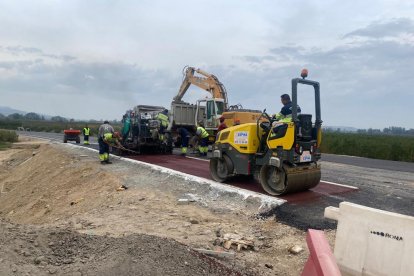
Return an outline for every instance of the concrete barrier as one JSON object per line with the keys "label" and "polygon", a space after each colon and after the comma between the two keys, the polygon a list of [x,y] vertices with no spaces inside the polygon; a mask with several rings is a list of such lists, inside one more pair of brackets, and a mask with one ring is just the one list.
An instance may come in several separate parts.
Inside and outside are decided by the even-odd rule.
{"label": "concrete barrier", "polygon": [[325,217],[337,220],[338,222],[334,252],[338,265],[343,275],[399,275],[403,276],[410,275],[414,275],[414,217],[408,216],[367,207],[347,202],[341,202],[339,208],[329,207],[325,208]]}
{"label": "concrete barrier", "polygon": [[323,231],[310,229],[309,228],[306,239],[310,254],[301,275],[304,276],[342,276],[336,262],[334,255],[333,255],[328,242],[325,236]]}

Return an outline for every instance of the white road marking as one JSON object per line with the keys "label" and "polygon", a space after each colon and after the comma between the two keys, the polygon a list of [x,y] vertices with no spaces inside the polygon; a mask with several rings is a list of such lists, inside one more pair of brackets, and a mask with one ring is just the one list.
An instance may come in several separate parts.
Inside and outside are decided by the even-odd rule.
{"label": "white road marking", "polygon": [[185,157],[188,158],[198,160],[209,162],[209,160],[204,159],[195,157],[187,156]]}
{"label": "white road marking", "polygon": [[348,188],[358,190],[360,189],[357,187],[343,184],[339,184],[339,183],[332,182],[321,180],[321,182],[327,183],[327,184],[339,186]]}

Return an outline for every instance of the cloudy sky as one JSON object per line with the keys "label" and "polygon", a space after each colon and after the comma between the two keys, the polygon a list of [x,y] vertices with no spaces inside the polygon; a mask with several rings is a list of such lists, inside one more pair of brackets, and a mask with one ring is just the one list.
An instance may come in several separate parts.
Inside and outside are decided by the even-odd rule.
{"label": "cloudy sky", "polygon": [[[200,68],[216,75],[227,88],[230,104],[241,103],[245,108],[266,109],[273,113],[281,109],[279,96],[290,91],[291,79],[299,76],[300,70],[305,67],[310,71],[309,78],[321,82],[322,116],[325,125],[381,128],[391,126],[414,127],[414,1],[355,1],[340,1],[204,0],[180,1],[142,0],[138,1],[92,0],[0,1],[0,101],[0,105],[22,110],[79,119],[120,119],[125,110],[139,104],[169,106],[181,83],[183,66],[188,65]],[[301,86],[299,101],[304,113],[311,113],[314,107],[311,90]],[[183,100],[194,101],[205,93],[192,86]]]}

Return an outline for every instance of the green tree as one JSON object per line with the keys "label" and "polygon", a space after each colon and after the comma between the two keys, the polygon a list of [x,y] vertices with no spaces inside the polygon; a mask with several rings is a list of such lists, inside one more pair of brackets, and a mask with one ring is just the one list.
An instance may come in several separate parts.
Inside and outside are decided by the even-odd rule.
{"label": "green tree", "polygon": [[63,122],[67,122],[67,119],[63,117],[59,116],[55,116],[51,118],[52,121]]}
{"label": "green tree", "polygon": [[32,112],[30,112],[24,115],[24,117],[25,119],[30,120],[41,120],[41,116],[39,114]]}
{"label": "green tree", "polygon": [[13,113],[13,114],[8,115],[8,118],[15,120],[19,120],[24,118],[25,117],[21,114],[17,113]]}

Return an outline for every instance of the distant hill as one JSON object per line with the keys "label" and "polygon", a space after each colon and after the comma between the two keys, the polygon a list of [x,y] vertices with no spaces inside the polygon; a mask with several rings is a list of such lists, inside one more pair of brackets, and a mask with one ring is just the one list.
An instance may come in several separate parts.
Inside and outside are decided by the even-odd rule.
{"label": "distant hill", "polygon": [[[23,115],[24,115],[30,112],[28,112],[15,109],[9,107],[1,106],[0,107],[0,114],[2,114],[7,117],[8,115],[16,113]],[[47,120],[49,120],[54,116],[43,114],[36,113],[39,114],[41,116],[42,116]]]}
{"label": "distant hill", "polygon": [[7,116],[14,113],[18,113],[24,115],[27,113],[28,112],[26,112],[19,110],[14,109],[9,107],[1,106],[0,107],[0,113],[6,116]]}

